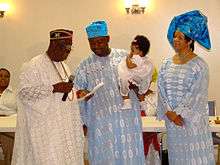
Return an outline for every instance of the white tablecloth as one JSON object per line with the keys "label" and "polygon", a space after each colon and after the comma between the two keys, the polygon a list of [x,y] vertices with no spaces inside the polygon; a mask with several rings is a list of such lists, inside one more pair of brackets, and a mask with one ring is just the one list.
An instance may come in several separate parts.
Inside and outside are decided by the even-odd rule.
{"label": "white tablecloth", "polygon": [[[156,117],[142,117],[143,131],[144,132],[165,132],[166,130],[164,121],[160,121],[156,120]],[[0,117],[0,132],[15,132],[16,122],[16,115],[11,115],[13,116],[5,117]],[[212,132],[220,132],[220,124],[214,124],[214,122],[213,120],[217,117],[210,117],[211,122],[210,123],[210,127]]]}

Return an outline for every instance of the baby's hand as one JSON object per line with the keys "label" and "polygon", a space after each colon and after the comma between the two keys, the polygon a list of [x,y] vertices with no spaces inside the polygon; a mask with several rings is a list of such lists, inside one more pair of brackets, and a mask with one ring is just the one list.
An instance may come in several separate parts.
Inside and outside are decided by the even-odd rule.
{"label": "baby's hand", "polygon": [[133,53],[131,51],[129,55],[128,53],[128,58],[132,58],[133,57]]}
{"label": "baby's hand", "polygon": [[[134,68],[138,66],[133,62],[131,58],[133,57],[133,54],[132,53],[128,55],[126,59],[126,64],[129,69],[133,69]],[[131,56],[131,57],[130,58],[130,56]]]}

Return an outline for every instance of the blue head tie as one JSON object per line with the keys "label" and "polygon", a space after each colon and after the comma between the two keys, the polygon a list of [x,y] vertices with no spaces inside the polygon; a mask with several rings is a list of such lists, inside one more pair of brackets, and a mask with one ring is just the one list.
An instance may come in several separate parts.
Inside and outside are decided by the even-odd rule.
{"label": "blue head tie", "polygon": [[179,31],[183,33],[190,38],[198,42],[199,44],[207,49],[211,49],[211,45],[208,28],[207,21],[207,17],[197,10],[194,10],[180,15],[173,18],[169,26],[167,37],[171,45],[173,46],[173,36],[175,31]]}
{"label": "blue head tie", "polygon": [[92,22],[91,24],[86,27],[86,31],[89,39],[92,38],[101,37],[108,36],[108,32],[107,25],[105,21],[95,21],[97,22]]}

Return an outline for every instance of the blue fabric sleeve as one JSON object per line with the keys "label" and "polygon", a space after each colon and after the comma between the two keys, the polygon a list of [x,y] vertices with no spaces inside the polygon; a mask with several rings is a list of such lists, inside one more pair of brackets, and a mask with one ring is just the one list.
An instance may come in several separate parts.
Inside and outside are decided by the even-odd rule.
{"label": "blue fabric sleeve", "polygon": [[160,120],[166,120],[167,118],[165,114],[167,110],[166,105],[168,104],[166,100],[168,100],[166,96],[166,93],[164,88],[165,86],[164,81],[165,83],[164,78],[164,74],[167,61],[164,61],[163,65],[162,65],[160,70],[159,73],[157,85],[158,87],[158,92],[157,109],[157,118]]}
{"label": "blue fabric sleeve", "polygon": [[[75,75],[74,83],[74,87],[78,90],[83,89],[87,89],[87,83],[86,72],[86,68],[83,64],[82,62],[79,67],[76,70],[74,75]],[[86,127],[88,125],[87,120],[88,122],[88,118],[87,107],[86,109],[87,104],[86,101],[80,101],[79,103],[81,119],[82,119],[84,125],[85,123]]]}
{"label": "blue fabric sleeve", "polygon": [[197,71],[193,84],[190,89],[185,95],[178,107],[174,109],[175,112],[183,117],[186,122],[191,123],[198,124],[202,122],[204,118],[207,118],[208,116],[208,110],[207,105],[208,97],[208,93],[209,73],[208,68],[207,66],[203,66],[199,71]]}

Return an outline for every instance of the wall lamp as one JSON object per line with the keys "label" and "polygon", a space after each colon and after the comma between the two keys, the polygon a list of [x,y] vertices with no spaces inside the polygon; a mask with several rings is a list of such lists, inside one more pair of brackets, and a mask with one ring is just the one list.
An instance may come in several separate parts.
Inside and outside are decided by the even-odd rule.
{"label": "wall lamp", "polygon": [[0,3],[0,17],[3,18],[5,14],[5,11],[6,13],[9,9],[9,5],[5,3]]}
{"label": "wall lamp", "polygon": [[147,6],[147,0],[125,0],[125,9],[127,14],[144,14],[146,6]]}

